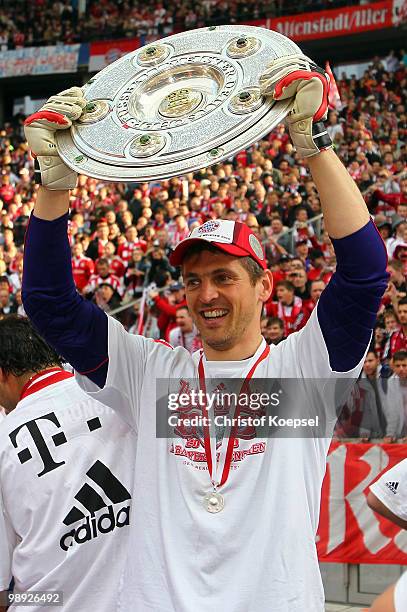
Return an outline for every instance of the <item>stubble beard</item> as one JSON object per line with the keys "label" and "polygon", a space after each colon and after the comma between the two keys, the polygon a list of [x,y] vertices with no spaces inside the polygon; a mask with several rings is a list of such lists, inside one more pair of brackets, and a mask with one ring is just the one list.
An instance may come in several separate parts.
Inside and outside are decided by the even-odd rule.
{"label": "stubble beard", "polygon": [[200,328],[195,320],[195,323],[201,335],[202,341],[211,348],[218,351],[226,351],[232,349],[243,337],[244,333],[252,319],[252,314],[247,313],[241,317],[237,325],[230,326],[224,331],[222,336],[211,336],[210,331],[207,335],[205,328],[201,329]]}

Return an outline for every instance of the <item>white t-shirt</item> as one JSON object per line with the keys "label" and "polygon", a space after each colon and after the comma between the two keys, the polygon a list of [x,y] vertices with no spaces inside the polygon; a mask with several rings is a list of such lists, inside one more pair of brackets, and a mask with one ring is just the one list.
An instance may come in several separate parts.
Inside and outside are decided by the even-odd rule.
{"label": "white t-shirt", "polygon": [[[8,588],[12,575],[15,581],[15,592],[38,591],[64,591],[63,608],[64,612],[95,611],[111,612],[115,610],[120,581],[126,556],[132,498],[136,441],[135,433],[115,412],[85,394],[72,377],[55,383],[25,397],[0,425],[0,591]],[[24,606],[26,612],[44,610],[39,605]],[[9,610],[21,610],[12,605]]]}
{"label": "white t-shirt", "polygon": [[[407,459],[404,459],[387,471],[374,483],[369,488],[374,494],[391,512],[399,517],[403,520],[407,521]],[[395,608],[396,612],[405,612],[407,609],[407,571],[400,578],[396,584],[394,595]]]}
{"label": "white t-shirt", "polygon": [[[109,317],[109,369],[105,387],[101,391],[85,377],[77,375],[77,379],[92,396],[113,407],[138,430],[134,491],[129,552],[118,609],[122,612],[211,612],[216,609],[225,612],[323,612],[324,597],[315,544],[322,486],[330,438],[238,439],[239,446],[233,454],[229,479],[219,490],[225,498],[225,508],[217,514],[210,514],[203,506],[203,496],[212,489],[202,443],[199,439],[161,439],[156,437],[156,377],[184,380],[197,377],[198,352],[191,356],[181,347],[173,349],[163,343],[128,334],[118,322]],[[346,388],[359,373],[364,359],[352,372],[333,374],[315,310],[304,329],[270,349],[270,354],[256,369],[255,378],[341,378]],[[220,376],[243,377],[265,348],[264,340],[255,355],[244,362],[204,362],[206,377]],[[324,403],[327,395],[321,388],[319,401]]]}

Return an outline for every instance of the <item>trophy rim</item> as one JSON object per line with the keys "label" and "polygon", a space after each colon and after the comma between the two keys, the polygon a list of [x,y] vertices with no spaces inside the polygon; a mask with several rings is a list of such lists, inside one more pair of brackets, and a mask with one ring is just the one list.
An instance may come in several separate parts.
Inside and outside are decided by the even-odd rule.
{"label": "trophy rim", "polygon": [[[233,126],[213,136],[213,143],[210,147],[205,139],[199,146],[189,148],[183,157],[182,150],[167,151],[165,137],[172,134],[169,128],[163,129],[163,137],[159,137],[159,130],[144,128],[144,132],[155,137],[154,143],[156,146],[153,153],[130,152],[134,159],[130,158],[128,152],[121,157],[110,153],[111,157],[104,158],[103,150],[98,151],[91,143],[87,143],[80,130],[87,129],[93,122],[91,117],[88,121],[76,122],[69,130],[57,131],[56,136],[58,153],[66,165],[78,173],[109,182],[138,182],[166,180],[173,177],[180,176],[221,163],[260,140],[285,119],[292,107],[292,100],[276,101],[264,99],[255,110],[241,112],[242,119],[239,124],[236,118]],[[229,46],[234,39],[233,34],[257,34],[260,42],[256,50],[244,58],[246,63],[250,62],[250,57],[254,57],[260,46],[264,44],[264,38],[284,43],[289,53],[280,53],[277,57],[302,52],[295,43],[278,32],[255,26],[236,24],[201,28],[171,35],[129,53],[104,68],[84,86],[85,94],[90,91],[89,102],[97,101],[105,104],[103,118],[118,124],[115,103],[121,91],[136,79],[137,72],[115,90],[112,99],[92,98],[92,84],[106,83],[102,79],[118,67],[120,63],[131,62],[134,66],[149,47],[159,46],[199,34],[217,33],[232,34],[232,38],[225,43]],[[232,66],[239,65],[239,86],[251,71],[246,68],[246,74],[240,62],[232,57],[229,61]],[[174,128],[178,136],[189,129],[189,136],[191,137],[193,122],[187,122],[188,116],[183,124]],[[184,53],[182,57],[187,58],[199,55],[205,57],[206,50],[200,51],[192,48],[188,54]],[[140,138],[142,130],[132,126],[131,142]],[[215,50],[212,55],[223,59],[223,52]],[[111,117],[106,110],[106,103],[111,102]],[[205,120],[212,110],[199,118]],[[199,143],[199,126],[197,122],[197,140]],[[236,98],[237,89],[235,84],[233,94]],[[234,115],[239,115],[239,110],[233,109]],[[178,51],[174,58],[182,56]],[[224,102],[218,108],[224,110]],[[114,125],[116,129],[121,129],[121,125]],[[230,96],[226,100],[230,107]],[[167,66],[164,58],[163,69]],[[277,45],[276,53],[280,50]],[[247,84],[242,87],[250,88]],[[163,75],[168,74],[163,70]],[[128,149],[128,143],[124,146]]]}

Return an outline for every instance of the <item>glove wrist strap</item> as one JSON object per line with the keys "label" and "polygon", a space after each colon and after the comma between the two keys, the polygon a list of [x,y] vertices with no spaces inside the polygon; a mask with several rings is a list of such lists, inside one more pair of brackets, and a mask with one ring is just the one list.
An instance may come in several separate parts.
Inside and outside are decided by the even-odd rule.
{"label": "glove wrist strap", "polygon": [[42,185],[42,180],[41,171],[38,159],[36,157],[34,160],[34,179],[36,184]]}
{"label": "glove wrist strap", "polygon": [[312,128],[312,138],[315,146],[320,150],[332,147],[332,140],[327,131],[325,124],[321,121],[319,122],[313,123]]}

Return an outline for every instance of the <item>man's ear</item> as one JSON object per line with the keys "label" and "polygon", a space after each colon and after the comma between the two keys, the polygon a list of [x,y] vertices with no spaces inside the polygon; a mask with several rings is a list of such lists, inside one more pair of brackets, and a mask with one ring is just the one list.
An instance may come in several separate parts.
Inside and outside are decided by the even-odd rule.
{"label": "man's ear", "polygon": [[269,298],[272,293],[273,289],[273,276],[271,271],[267,269],[264,273],[263,277],[259,281],[260,285],[260,291],[259,296],[261,300],[265,303]]}

